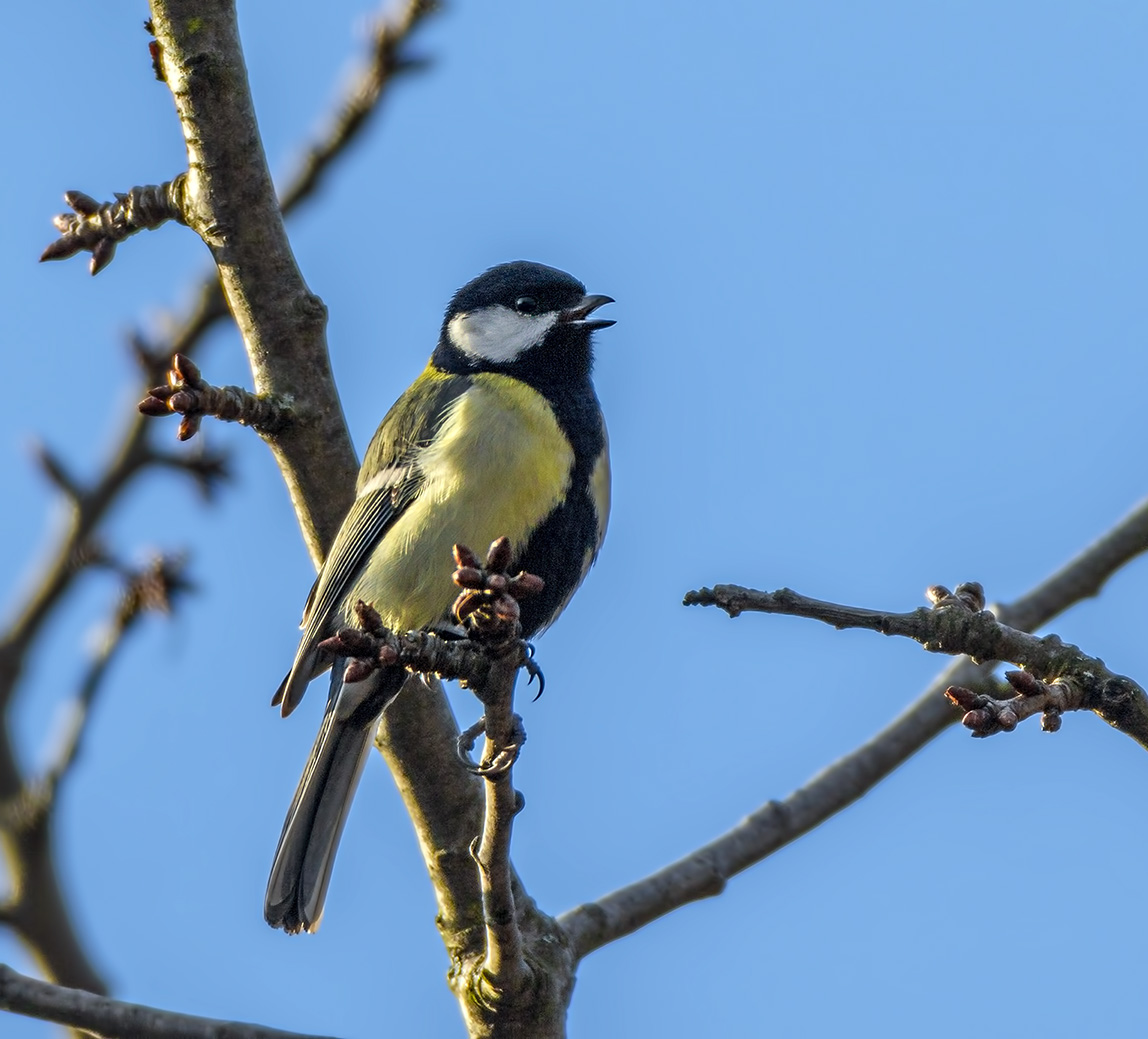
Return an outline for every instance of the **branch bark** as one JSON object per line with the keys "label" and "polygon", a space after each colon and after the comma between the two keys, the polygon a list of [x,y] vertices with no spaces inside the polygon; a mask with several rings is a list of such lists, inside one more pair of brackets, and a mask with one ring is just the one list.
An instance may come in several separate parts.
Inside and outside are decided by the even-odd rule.
{"label": "branch bark", "polygon": [[960,585],[955,594],[940,586],[930,589],[933,609],[920,608],[909,613],[894,613],[858,608],[812,599],[787,589],[767,593],[732,585],[721,585],[686,594],[686,605],[717,605],[734,618],[744,611],[785,614],[819,620],[838,628],[860,628],[910,638],[932,652],[969,656],[975,662],[1010,662],[1026,670],[1006,675],[1016,691],[1016,697],[1002,698],[953,687],[946,692],[950,700],[966,710],[964,722],[978,737],[1013,729],[1021,719],[1047,711],[1058,720],[1045,726],[1059,728],[1059,715],[1066,710],[1090,710],[1148,749],[1148,697],[1136,681],[1110,671],[1100,659],[1088,655],[1054,635],[1038,637],[1004,624],[985,608],[980,584]]}
{"label": "branch bark", "polygon": [[296,422],[267,438],[285,479],[311,557],[318,565],[350,503],[357,463],[332,377],[325,336],[326,310],[320,299],[309,291],[291,251],[259,134],[239,39],[234,4],[228,0],[152,0],[152,18],[162,70],[174,98],[187,149],[189,163],[181,198],[184,219],[211,250],[227,303],[242,335],[258,395],[295,404]]}
{"label": "branch bark", "polygon": [[0,964],[0,1009],[68,1026],[105,1039],[331,1039],[236,1022],[198,1017],[115,1000],[85,991],[55,985],[25,976],[4,964]]}
{"label": "branch bark", "polygon": [[[692,901],[721,893],[729,879],[817,826],[859,798],[959,718],[942,694],[949,686],[995,689],[991,676],[996,662],[977,664],[961,658],[946,668],[908,709],[870,741],[838,760],[781,801],[769,801],[724,835],[658,871],[601,898],[568,911],[557,919],[572,944],[577,959]],[[1014,603],[994,609],[1001,622],[1025,631],[1041,626],[1079,600],[1096,594],[1114,572],[1148,548],[1148,504],[1146,500],[1103,536],[1049,578]]]}
{"label": "branch bark", "polygon": [[[24,807],[43,798],[26,798],[30,781],[17,765],[7,714],[24,672],[24,660],[78,576],[97,558],[96,536],[114,505],[135,479],[154,465],[179,468],[195,478],[207,493],[223,470],[218,459],[177,457],[154,450],[146,421],[137,414],[129,420],[104,471],[91,483],[81,483],[55,458],[41,451],[41,465],[71,506],[68,522],[49,550],[41,576],[0,638],[0,803]],[[106,987],[76,935],[56,873],[51,814],[38,811],[21,816],[25,824],[0,835],[19,905],[12,903],[0,915],[0,923],[13,927],[48,978],[102,994]],[[368,62],[334,106],[329,133],[309,149],[305,162],[284,195],[283,210],[288,211],[317,188],[353,139],[361,133],[396,75],[417,66],[403,54],[403,45],[435,3],[413,0],[395,17],[378,20]],[[104,244],[99,260],[101,266],[111,259],[114,243],[135,230],[157,226],[160,219],[182,219],[183,175],[148,198],[148,189],[134,189],[105,207],[76,191],[65,196],[77,216]],[[214,270],[195,291],[193,307],[164,342],[147,342],[139,335],[130,338],[150,386],[157,382],[173,353],[191,353],[209,330],[228,313],[218,276]],[[48,248],[49,256],[71,251],[69,247]],[[339,505],[334,505],[329,525],[337,523]],[[344,496],[350,494],[350,476],[345,474]]]}

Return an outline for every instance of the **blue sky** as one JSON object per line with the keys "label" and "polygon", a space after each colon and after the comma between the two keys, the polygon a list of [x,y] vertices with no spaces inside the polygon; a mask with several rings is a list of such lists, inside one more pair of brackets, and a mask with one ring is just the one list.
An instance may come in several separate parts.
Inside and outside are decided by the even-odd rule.
{"label": "blue sky", "polygon": [[[489,264],[523,257],[558,265],[619,300],[600,339],[596,382],[611,429],[616,487],[610,532],[597,568],[560,623],[538,643],[547,695],[520,708],[531,739],[515,775],[528,803],[515,828],[515,862],[539,905],[555,914],[656,869],[800,784],[891,719],[944,663],[910,644],[795,620],[682,609],[684,590],[727,580],[897,611],[918,605],[928,584],[981,580],[991,599],[1013,599],[1099,534],[1144,495],[1143,421],[1148,155],[1143,52],[1148,8],[1138,3],[609,4],[455,3],[414,44],[434,65],[393,92],[377,125],[290,229],[304,277],[330,307],[330,346],[349,424],[361,450],[385,409],[425,362],[450,293]],[[106,538],[127,555],[186,546],[200,591],[173,623],[149,619],[119,659],[60,809],[61,868],[84,939],[121,998],[342,1037],[459,1035],[424,869],[385,768],[372,760],[354,807],[319,935],[290,939],[263,924],[260,905],[271,853],[322,707],[318,691],[285,723],[266,704],[291,657],[312,572],[271,456],[248,430],[205,425],[208,443],[234,452],[238,482],[211,508],[171,475],[138,485],[114,513]],[[570,1012],[570,1035],[965,1036],[1127,1034],[1143,1026],[1135,1003],[1112,994],[1139,990],[1148,907],[1124,888],[1148,858],[1141,818],[1145,752],[1091,716],[1069,716],[1055,737],[1032,725],[984,742],[952,729],[858,804],[733,882],[721,898],[690,906],[585,961]],[[185,163],[169,92],[150,77],[142,4],[71,2],[13,8],[0,94],[9,158],[3,166],[6,406],[0,410],[0,460],[11,502],[0,515],[0,574],[10,604],[30,581],[60,509],[29,457],[34,437],[46,439],[81,476],[96,471],[140,393],[124,333],[161,329],[209,263],[201,242],[175,226],[131,240],[96,280],[82,261],[37,265],[65,188],[100,196],[173,176]],[[249,3],[240,12],[256,105],[273,170],[284,174],[320,125],[361,46],[366,3]],[[36,655],[16,721],[27,763],[42,762],[114,588],[98,574],[85,578]],[[1148,675],[1139,560],[1053,629],[1141,681]],[[216,333],[199,358],[211,382],[250,382],[235,333]],[[5,1019],[6,1036],[45,1037],[49,1025]],[[31,969],[9,936],[0,933],[0,959]],[[454,697],[466,723],[477,705]]]}

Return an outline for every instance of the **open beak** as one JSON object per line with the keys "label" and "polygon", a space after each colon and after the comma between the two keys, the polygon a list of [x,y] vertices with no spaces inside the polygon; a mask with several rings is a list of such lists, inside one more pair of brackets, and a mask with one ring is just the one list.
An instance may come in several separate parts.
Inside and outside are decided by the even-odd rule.
{"label": "open beak", "polygon": [[611,297],[599,294],[591,294],[583,297],[581,301],[573,307],[561,312],[559,319],[559,324],[573,325],[588,330],[595,330],[609,327],[616,323],[614,320],[608,320],[599,319],[587,320],[588,316],[603,305],[615,302]]}

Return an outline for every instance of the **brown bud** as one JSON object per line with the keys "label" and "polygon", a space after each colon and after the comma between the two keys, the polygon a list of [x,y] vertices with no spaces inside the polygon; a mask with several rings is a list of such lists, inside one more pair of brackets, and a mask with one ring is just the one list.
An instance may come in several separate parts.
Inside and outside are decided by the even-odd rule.
{"label": "brown bud", "polygon": [[452,611],[457,620],[462,621],[483,605],[484,599],[481,595],[467,592],[459,596],[452,607]]}
{"label": "brown bud", "polygon": [[1048,691],[1047,685],[1026,671],[1014,670],[1005,672],[1004,677],[1013,689],[1022,697],[1039,695]]}
{"label": "brown bud", "polygon": [[344,673],[344,681],[348,683],[353,683],[362,681],[371,675],[376,669],[372,662],[358,658],[353,658],[348,661]]}
{"label": "brown bud", "polygon": [[490,574],[486,581],[486,587],[491,591],[498,594],[505,592],[509,584],[509,580],[503,572]]}
{"label": "brown bud", "polygon": [[82,216],[92,216],[98,213],[100,206],[96,200],[82,191],[74,190],[64,192],[64,200],[69,207]]}
{"label": "brown bud", "polygon": [[453,580],[459,587],[474,589],[481,589],[483,586],[483,579],[481,571],[477,568],[472,566],[460,565],[453,575]]}
{"label": "brown bud", "polygon": [[968,710],[972,709],[980,698],[975,692],[964,687],[954,686],[950,686],[945,692],[945,696],[955,705]]}
{"label": "brown bud", "polygon": [[376,640],[369,634],[356,628],[342,628],[338,634],[342,647],[341,654],[368,658],[376,651]]}
{"label": "brown bud", "polygon": [[977,582],[965,582],[958,585],[954,594],[971,610],[978,612],[985,608],[985,596],[983,586]]}
{"label": "brown bud", "polygon": [[184,416],[179,426],[177,433],[177,440],[184,441],[191,439],[197,433],[200,426],[200,416]]}
{"label": "brown bud", "polygon": [[545,583],[541,577],[522,571],[510,581],[509,593],[517,599],[529,598],[538,594],[544,589]]}
{"label": "brown bud", "polygon": [[360,627],[368,631],[375,631],[383,627],[381,615],[372,605],[360,599],[355,603],[354,612]]}
{"label": "brown bud", "polygon": [[460,544],[453,545],[453,557],[457,567],[480,568],[480,562],[477,557],[467,546]]}
{"label": "brown bud", "polygon": [[[41,262],[66,259],[70,257],[80,250],[81,246],[78,240],[70,237],[61,237],[50,243],[42,252],[40,258]],[[69,227],[62,227],[57,223],[57,229],[64,233]]]}
{"label": "brown bud", "polygon": [[173,356],[172,368],[179,378],[189,386],[195,388],[201,386],[203,382],[200,370],[190,358],[185,355],[177,353]]}
{"label": "brown bud", "polygon": [[110,238],[101,238],[93,248],[89,268],[92,275],[96,275],[110,263],[114,257],[117,244]]}
{"label": "brown bud", "polygon": [[498,572],[505,572],[510,565],[512,554],[511,543],[507,537],[500,537],[491,543],[487,554],[486,569]]}
{"label": "brown bud", "polygon": [[935,606],[944,600],[950,598],[952,593],[945,586],[939,585],[933,585],[926,589],[925,595],[929,602]]}
{"label": "brown bud", "polygon": [[137,405],[138,411],[143,414],[154,417],[164,416],[170,413],[167,405],[165,401],[154,396],[148,396]]}

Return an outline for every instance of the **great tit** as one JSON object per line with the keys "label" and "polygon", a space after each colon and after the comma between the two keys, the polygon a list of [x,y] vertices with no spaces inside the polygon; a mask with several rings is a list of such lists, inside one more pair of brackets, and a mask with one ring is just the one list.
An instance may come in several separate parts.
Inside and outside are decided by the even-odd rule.
{"label": "great tit", "polygon": [[482,550],[497,537],[508,536],[516,552],[513,567],[538,575],[545,581],[543,592],[520,603],[523,634],[528,639],[549,625],[565,606],[598,555],[609,512],[610,478],[606,428],[591,380],[593,332],[616,323],[590,316],[612,298],[586,294],[584,285],[567,273],[537,263],[520,261],[493,267],[458,290],[447,307],[438,343],[425,370],[392,406],[370,442],[357,481],[357,496],[338,532],[306,603],[300,643],[291,669],[273,698],[285,717],[298,705],[310,681],[331,667],[330,690],[321,726],[285,821],[267,887],[264,913],[268,923],[292,933],[317,929],[341,833],[381,715],[408,677],[402,668],[386,668],[355,684],[343,682],[344,661],[320,650],[319,643],[354,621],[354,606],[360,599],[374,606],[390,629],[405,631],[447,625],[455,591],[448,578],[452,546],[457,542]]}

